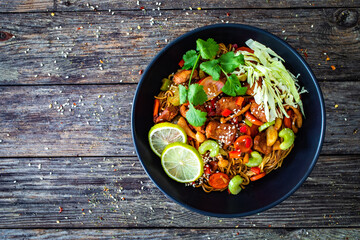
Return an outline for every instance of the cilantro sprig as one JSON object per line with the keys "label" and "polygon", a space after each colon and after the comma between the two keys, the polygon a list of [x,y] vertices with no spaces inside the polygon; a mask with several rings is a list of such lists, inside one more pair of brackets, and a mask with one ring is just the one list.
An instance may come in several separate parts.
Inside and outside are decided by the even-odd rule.
{"label": "cilantro sprig", "polygon": [[192,69],[189,82],[188,88],[182,85],[179,86],[180,98],[180,104],[183,104],[189,100],[189,110],[186,115],[186,118],[191,125],[196,126],[202,126],[205,122],[207,113],[195,108],[195,106],[203,104],[207,101],[207,96],[202,86],[198,84],[191,84],[191,80],[194,72],[198,65],[201,57],[204,61],[200,64],[200,69],[211,76],[215,80],[219,80],[222,72],[226,76],[227,80],[222,89],[224,93],[230,96],[244,95],[247,89],[246,87],[242,87],[239,80],[235,74],[228,76],[228,74],[234,71],[240,64],[244,64],[244,56],[241,54],[235,57],[235,53],[231,51],[223,55],[217,59],[215,58],[219,49],[219,46],[214,39],[210,38],[205,41],[199,38],[196,42],[196,50],[188,50],[183,56],[184,64],[183,69]]}

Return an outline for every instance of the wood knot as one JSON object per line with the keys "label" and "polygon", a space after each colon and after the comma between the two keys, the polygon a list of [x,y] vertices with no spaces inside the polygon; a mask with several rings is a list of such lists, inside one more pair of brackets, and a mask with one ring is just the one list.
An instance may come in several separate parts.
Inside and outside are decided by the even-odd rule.
{"label": "wood knot", "polygon": [[13,37],[13,35],[7,32],[0,31],[0,41],[4,41],[8,40]]}
{"label": "wood knot", "polygon": [[335,21],[338,26],[350,28],[350,27],[354,27],[358,22],[359,13],[354,9],[347,9],[343,10],[339,10],[336,12],[335,13]]}
{"label": "wood knot", "polygon": [[69,5],[70,7],[71,3],[70,1],[66,1],[65,0],[64,5],[68,7]]}

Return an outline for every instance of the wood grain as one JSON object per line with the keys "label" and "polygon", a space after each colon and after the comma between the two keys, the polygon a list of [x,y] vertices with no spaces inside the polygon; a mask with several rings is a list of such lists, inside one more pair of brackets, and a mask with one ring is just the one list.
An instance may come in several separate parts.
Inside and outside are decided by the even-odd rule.
{"label": "wood grain", "polygon": [[136,1],[126,0],[122,1],[108,0],[56,0],[52,1],[48,0],[12,0],[10,1],[0,1],[0,13],[13,12],[24,12],[47,11],[108,11],[109,9],[116,10],[140,10],[141,7],[148,11],[152,11],[152,9],[158,9],[158,7],[162,9],[189,9],[191,8],[195,10],[199,7],[203,9],[221,8],[225,9],[234,8],[248,8],[252,9],[261,8],[302,8],[335,7],[360,7],[360,0],[346,1],[333,0],[301,1],[296,0],[274,1],[252,0],[241,1],[231,0],[224,1],[219,4],[219,1],[214,0],[188,1],[190,0],[180,1],[169,0],[167,1],[159,1],[149,0],[139,1],[139,5]]}
{"label": "wood grain", "polygon": [[43,11],[54,10],[54,1],[50,0],[3,0],[5,1],[0,1],[0,13],[13,12],[30,12]]}
{"label": "wood grain", "polygon": [[188,0],[180,1],[171,0],[163,1],[146,0],[140,1],[138,5],[136,1],[126,0],[122,1],[100,0],[56,0],[58,10],[70,10],[74,11],[93,10],[109,10],[107,9],[116,10],[139,10],[141,6],[148,11],[152,11],[152,9],[158,9],[159,6],[162,9],[187,9],[191,8],[196,11],[199,6],[202,10],[205,9],[214,8],[218,9],[247,8],[253,9],[260,8],[294,8],[333,7],[351,7],[360,6],[360,1],[356,0],[352,1],[326,0],[309,1],[287,0],[283,1],[245,0],[240,1],[234,0],[225,0],[220,2],[216,0],[204,0],[192,1]]}
{"label": "wood grain", "polygon": [[14,239],[25,238],[30,240],[35,239],[80,239],[85,239],[89,240],[98,239],[169,239],[225,239],[239,238],[252,240],[253,239],[266,239],[270,240],[285,239],[316,239],[320,240],[327,239],[342,239],[357,239],[360,233],[360,229],[348,228],[320,229],[295,229],[291,230],[281,229],[255,229],[251,230],[245,229],[168,229],[164,228],[154,229],[140,229],[61,229],[33,229],[29,230],[9,229],[0,230],[0,234],[7,239]]}
{"label": "wood grain", "polygon": [[[131,105],[136,88],[136,84],[118,84],[120,85],[46,86],[0,87],[0,107],[0,120],[2,124],[0,132],[0,156],[14,157],[45,156],[51,157],[58,156],[134,156],[134,148],[132,143],[130,121]],[[335,85],[329,82],[325,82],[320,85],[324,94],[326,104],[327,126],[326,134],[322,154],[360,154],[359,145],[360,141],[359,128],[359,115],[360,101],[357,93],[360,89],[358,82],[345,82]]]}
{"label": "wood grain", "polygon": [[[168,42],[185,33],[195,28],[211,24],[226,22],[247,24],[265,29],[284,39],[304,56],[319,79],[329,81],[359,80],[358,69],[360,42],[359,22],[357,18],[338,18],[347,11],[351,16],[357,16],[360,9],[356,8],[341,10],[335,8],[317,9],[259,9],[255,11],[243,10],[222,10],[188,11],[178,10],[148,11],[144,13],[140,11],[116,11],[113,16],[111,12],[57,12],[54,17],[50,13],[7,14],[3,16],[1,30],[16,35],[10,40],[0,43],[0,85],[66,84],[111,83],[137,83],[140,77],[139,71],[145,69],[151,60]],[[332,70],[331,65],[337,69]],[[231,16],[226,16],[229,11]]]}
{"label": "wood grain", "polygon": [[[48,158],[2,158],[0,162],[0,219],[7,219],[0,222],[0,228],[88,228],[97,227],[126,228],[133,227],[140,228],[144,227],[151,228],[167,227],[176,228],[230,228],[266,228],[270,226],[276,228],[348,227],[359,227],[360,221],[359,211],[360,207],[359,182],[360,155],[352,156],[321,156],[313,171],[303,185],[289,198],[275,207],[259,214],[252,216],[232,219],[209,217],[191,212],[168,199],[164,194],[159,191],[144,172],[137,158],[133,157],[118,157]],[[61,206],[62,212],[58,212]]]}

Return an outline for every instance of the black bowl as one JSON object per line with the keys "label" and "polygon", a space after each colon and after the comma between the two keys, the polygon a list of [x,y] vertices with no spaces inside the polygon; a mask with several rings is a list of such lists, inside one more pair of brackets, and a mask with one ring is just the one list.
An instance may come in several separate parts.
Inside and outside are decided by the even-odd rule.
{"label": "black bowl", "polygon": [[[132,133],[137,154],[146,172],[159,189],[171,199],[189,209],[202,214],[220,217],[239,217],[254,214],[270,208],[278,204],[295,192],[306,179],[312,170],[318,158],[323,141],[325,130],[325,112],[322,94],[314,75],[305,61],[297,52],[281,39],[263,30],[250,26],[235,24],[217,24],[196,29],[179,37],[164,48],[151,62],[143,74],[135,94],[132,111]],[[152,152],[148,142],[148,132],[152,125],[152,112],[154,96],[158,94],[162,79],[178,69],[178,63],[185,52],[191,49],[196,49],[196,41],[199,37],[205,40],[210,37],[219,43],[245,45],[245,41],[251,38],[271,48],[285,60],[285,66],[295,75],[300,74],[299,83],[309,91],[302,97],[306,118],[295,140],[295,146],[289,156],[285,159],[282,167],[272,172],[263,179],[252,183],[237,195],[231,195],[226,192],[213,192],[209,194],[197,188],[188,187],[169,178],[162,169],[159,157]]]}

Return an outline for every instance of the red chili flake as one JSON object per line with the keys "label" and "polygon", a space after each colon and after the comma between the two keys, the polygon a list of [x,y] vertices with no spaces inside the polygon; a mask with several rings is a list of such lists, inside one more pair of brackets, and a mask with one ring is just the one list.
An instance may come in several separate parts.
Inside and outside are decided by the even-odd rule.
{"label": "red chili flake", "polygon": [[237,232],[237,235],[239,235],[239,232]]}
{"label": "red chili flake", "polygon": [[306,51],[304,53],[305,58],[308,58],[308,55]]}
{"label": "red chili flake", "polygon": [[143,10],[145,9],[144,6],[141,6],[140,9]]}
{"label": "red chili flake", "polygon": [[74,106],[76,106],[76,103],[73,103]]}
{"label": "red chili flake", "polygon": [[81,211],[84,211],[84,209],[81,209]]}
{"label": "red chili flake", "polygon": [[117,169],[114,169],[114,171],[117,171]]}
{"label": "red chili flake", "polygon": [[269,224],[268,227],[271,227],[271,224]]}
{"label": "red chili flake", "polygon": [[228,16],[232,15],[228,12],[226,14],[226,16],[230,17]]}
{"label": "red chili flake", "polygon": [[143,74],[143,70],[141,70],[143,69],[139,70],[139,75]]}
{"label": "red chili flake", "polygon": [[337,68],[333,65],[331,65],[331,69],[334,70]]}
{"label": "red chili flake", "polygon": [[63,208],[61,207],[59,207],[59,212],[60,214],[63,210]]}

